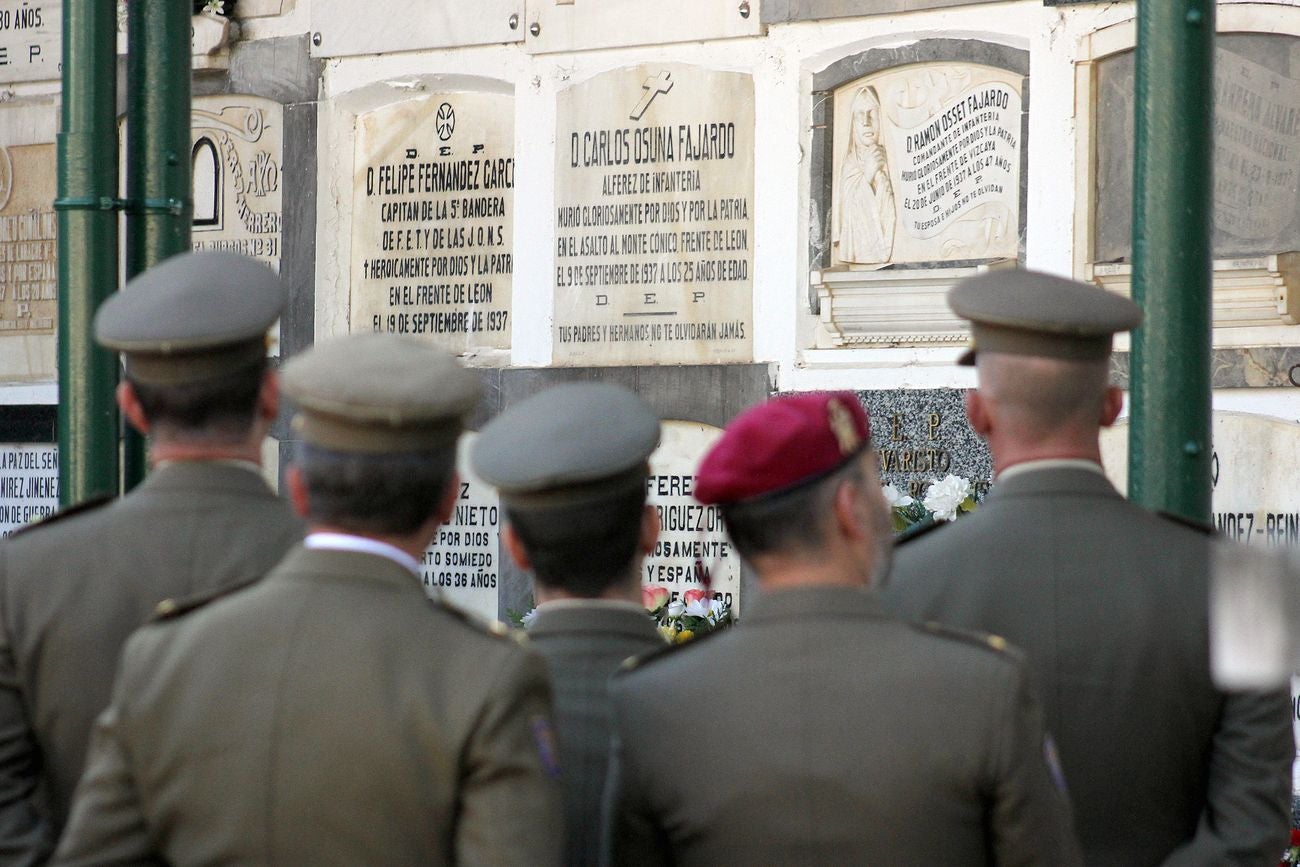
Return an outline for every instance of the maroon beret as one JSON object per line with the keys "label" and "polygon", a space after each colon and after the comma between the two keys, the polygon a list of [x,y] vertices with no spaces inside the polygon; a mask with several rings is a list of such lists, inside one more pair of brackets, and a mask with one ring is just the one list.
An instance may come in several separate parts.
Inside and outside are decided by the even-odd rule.
{"label": "maroon beret", "polygon": [[782,396],[757,404],[736,417],[699,465],[694,497],[703,504],[726,504],[760,497],[791,488],[828,474],[857,454],[870,439],[870,425],[866,413],[853,392],[818,392]]}

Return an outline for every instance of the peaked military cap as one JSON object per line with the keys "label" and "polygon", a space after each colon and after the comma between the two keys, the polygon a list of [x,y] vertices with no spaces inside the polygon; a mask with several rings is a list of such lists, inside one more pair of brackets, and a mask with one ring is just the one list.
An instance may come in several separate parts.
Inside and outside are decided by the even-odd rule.
{"label": "peaked military cap", "polygon": [[323,341],[287,362],[281,370],[282,389],[298,408],[292,427],[304,441],[332,451],[375,454],[417,452],[454,444],[480,395],[479,378],[461,366],[452,355],[421,338],[389,334],[363,333]]}
{"label": "peaked military cap", "polygon": [[853,392],[818,392],[778,396],[749,408],[734,419],[700,463],[695,489],[695,499],[706,505],[741,502],[782,493],[823,478],[851,460],[870,444],[870,420]]}
{"label": "peaked military cap", "polygon": [[1078,360],[1102,360],[1110,353],[1113,334],[1138,327],[1142,319],[1142,309],[1128,299],[1094,285],[1029,270],[1018,269],[1011,271],[992,271],[959,281],[948,294],[949,305],[956,314],[972,322],[972,347],[958,359],[958,364],[974,365],[977,351],[984,351]]}
{"label": "peaked military cap", "polygon": [[496,487],[504,500],[513,506],[528,508],[573,505],[645,485],[648,458],[660,441],[660,425],[658,417],[640,397],[623,387],[601,383],[576,383],[561,385],[539,392],[495,417],[476,437],[471,453],[472,466],[479,476]]}
{"label": "peaked military cap", "polygon": [[135,277],[100,306],[94,321],[95,338],[104,347],[124,354],[127,373],[138,382],[161,385],[195,383],[258,362],[266,353],[266,331],[284,310],[285,294],[278,276],[267,265],[245,256],[228,252],[186,252],[170,258]]}

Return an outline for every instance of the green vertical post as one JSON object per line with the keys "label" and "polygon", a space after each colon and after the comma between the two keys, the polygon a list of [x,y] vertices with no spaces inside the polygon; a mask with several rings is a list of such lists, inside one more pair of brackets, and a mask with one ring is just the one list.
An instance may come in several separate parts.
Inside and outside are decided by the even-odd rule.
{"label": "green vertical post", "polygon": [[113,494],[118,490],[117,418],[114,395],[117,378],[117,357],[94,344],[92,320],[99,303],[116,288],[118,270],[116,106],[116,15],[113,3],[63,0],[63,18],[61,131],[58,136],[58,233],[57,248],[59,276],[58,331],[59,408],[58,425],[60,504],[71,505],[95,496]]}
{"label": "green vertical post", "polygon": [[[189,249],[192,212],[191,150],[191,3],[186,0],[130,0],[128,7],[128,40],[126,161],[128,210],[127,223],[126,271],[128,278],[175,254]],[[129,490],[143,478],[146,470],[143,441],[134,431],[129,431],[124,452],[124,483]]]}
{"label": "green vertical post", "polygon": [[1143,325],[1134,333],[1132,346],[1129,463],[1129,496],[1140,505],[1204,521],[1211,517],[1211,356],[1213,89],[1215,0],[1139,0],[1137,10],[1135,151],[1133,221],[1133,298],[1146,311]]}

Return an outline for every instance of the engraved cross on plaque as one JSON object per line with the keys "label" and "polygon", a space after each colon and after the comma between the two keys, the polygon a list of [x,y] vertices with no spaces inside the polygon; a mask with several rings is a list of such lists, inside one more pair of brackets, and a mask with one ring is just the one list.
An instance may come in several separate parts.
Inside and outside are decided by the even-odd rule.
{"label": "engraved cross on plaque", "polygon": [[661,93],[667,93],[672,89],[671,72],[664,70],[656,75],[646,79],[642,86],[645,92],[630,114],[630,120],[640,120],[656,96]]}

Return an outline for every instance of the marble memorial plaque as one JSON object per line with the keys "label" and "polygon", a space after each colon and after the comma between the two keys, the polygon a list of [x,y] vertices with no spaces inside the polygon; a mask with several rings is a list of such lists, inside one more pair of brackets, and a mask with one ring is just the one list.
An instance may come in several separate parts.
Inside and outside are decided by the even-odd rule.
{"label": "marble memorial plaque", "polygon": [[53,334],[58,316],[57,220],[53,207],[57,180],[56,147],[52,144],[0,147],[0,336]]}
{"label": "marble memorial plaque", "polygon": [[437,537],[421,558],[422,579],[428,595],[488,620],[496,620],[498,616],[500,561],[499,530],[501,522],[501,508],[496,490],[473,474],[469,459],[469,451],[475,434],[467,433],[461,437],[458,447],[459,488],[451,519],[439,528]]}
{"label": "marble memorial plaque", "polygon": [[559,365],[656,364],[742,362],[751,359],[754,220],[754,90],[751,76],[674,64],[649,64],[605,72],[558,95],[556,155],[556,245],[554,362]]}
{"label": "marble memorial plaque", "polygon": [[858,395],[870,418],[874,443],[880,455],[882,483],[894,485],[900,492],[921,499],[930,483],[951,473],[968,479],[977,498],[981,498],[990,490],[993,471],[992,460],[986,444],[970,427],[964,408],[964,391],[959,389],[860,391]]}
{"label": "marble memorial plaque", "polygon": [[[1212,249],[1215,259],[1246,257],[1300,249],[1300,38],[1288,35],[1255,33],[1221,33],[1215,41],[1215,127]],[[1133,154],[1133,111],[1134,53],[1129,51],[1103,59],[1098,65],[1096,121],[1097,136],[1096,163],[1097,178],[1093,260],[1099,262],[1129,261],[1131,250]]]}
{"label": "marble memorial plaque", "polygon": [[0,0],[0,83],[27,81],[58,80],[61,74],[62,0]]}
{"label": "marble memorial plaque", "polygon": [[283,108],[279,103],[259,97],[239,95],[194,96],[191,114],[194,211],[192,226],[192,246],[195,251],[228,250],[256,258],[279,270],[283,219],[281,180],[283,169]]}
{"label": "marble memorial plaque", "polygon": [[722,433],[721,429],[697,422],[669,420],[662,422],[661,444],[650,457],[650,475],[647,482],[648,503],[657,509],[662,526],[654,552],[644,560],[642,567],[642,585],[646,587],[664,587],[674,600],[690,589],[708,589],[714,597],[731,605],[733,615],[740,617],[740,559],[726,535],[720,511],[716,506],[702,506],[693,497],[696,471],[699,461]]}
{"label": "marble memorial plaque", "polygon": [[[1251,545],[1274,546],[1300,546],[1300,424],[1248,413],[1217,411],[1212,415],[1212,518],[1214,526],[1227,538]],[[1123,421],[1102,432],[1102,453],[1108,475],[1122,493],[1127,489],[1128,423]]]}
{"label": "marble memorial plaque", "polygon": [[965,62],[934,62],[895,67],[848,82],[834,90],[832,213],[832,265],[879,267],[890,264],[1017,257],[1019,240],[1022,107],[1021,76],[1003,69]]}
{"label": "marble memorial plaque", "polygon": [[514,101],[509,95],[478,93],[444,93],[391,105],[360,116],[357,121],[353,199],[350,330],[421,334],[454,352],[463,353],[481,349],[508,349],[511,341],[511,301],[513,265]]}
{"label": "marble memorial plaque", "polygon": [[30,443],[0,443],[0,537],[7,537],[13,532],[54,513],[59,507],[59,478],[57,448],[54,444]]}

